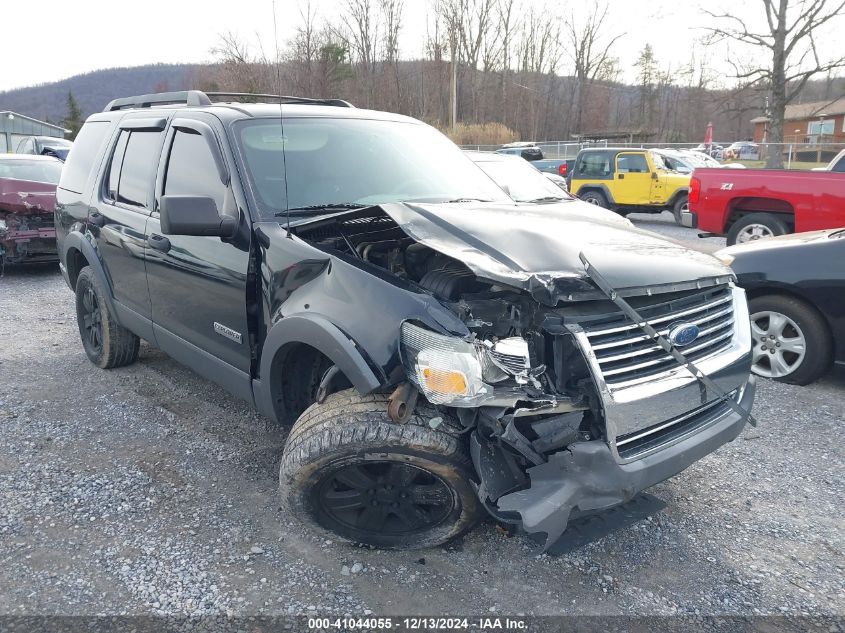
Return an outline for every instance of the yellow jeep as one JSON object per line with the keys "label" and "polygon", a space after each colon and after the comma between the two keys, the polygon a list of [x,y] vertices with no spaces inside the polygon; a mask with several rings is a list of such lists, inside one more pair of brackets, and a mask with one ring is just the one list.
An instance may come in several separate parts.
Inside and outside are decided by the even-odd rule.
{"label": "yellow jeep", "polygon": [[591,148],[580,150],[571,176],[570,192],[585,201],[617,212],[622,215],[634,212],[658,213],[667,210],[672,211],[677,223],[681,225],[681,215],[688,207],[687,200],[691,174],[683,174],[669,169],[659,154],[646,149],[608,148]]}

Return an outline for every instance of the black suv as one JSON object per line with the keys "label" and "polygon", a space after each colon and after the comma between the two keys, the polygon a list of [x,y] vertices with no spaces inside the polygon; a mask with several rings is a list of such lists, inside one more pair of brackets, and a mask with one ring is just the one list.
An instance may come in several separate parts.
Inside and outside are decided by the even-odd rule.
{"label": "black suv", "polygon": [[[95,366],[110,368],[134,363],[143,338],[278,421],[293,424],[281,461],[281,484],[289,511],[351,540],[387,548],[438,545],[470,528],[483,512],[555,542],[573,513],[607,508],[676,473],[740,433],[753,398],[750,327],[745,297],[721,262],[632,227],[625,219],[574,200],[555,205],[521,205],[511,200],[453,144],[432,128],[408,117],[356,109],[340,101],[254,96],[212,95],[191,91],[119,99],[87,120],[70,153],[57,193],[56,221],[62,272],[73,291],[84,350]],[[677,348],[702,372],[698,379],[677,361]]]}

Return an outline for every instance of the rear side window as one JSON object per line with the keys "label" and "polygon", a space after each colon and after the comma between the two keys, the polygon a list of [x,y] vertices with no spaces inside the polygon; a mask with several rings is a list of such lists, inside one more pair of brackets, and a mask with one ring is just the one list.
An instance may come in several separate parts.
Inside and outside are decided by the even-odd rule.
{"label": "rear side window", "polygon": [[620,154],[617,158],[617,171],[620,173],[646,173],[649,171],[645,156],[641,154]]}
{"label": "rear side window", "polygon": [[109,121],[89,121],[81,129],[71,149],[63,169],[59,187],[79,194],[83,193],[88,177],[93,167],[104,139],[110,127]]}
{"label": "rear side window", "polygon": [[109,197],[116,201],[127,205],[150,208],[154,180],[158,162],[161,139],[161,131],[122,130],[113,153],[106,186]]}
{"label": "rear side window", "polygon": [[845,172],[845,156],[844,156],[832,167],[831,171],[836,172]]}
{"label": "rear side window", "polygon": [[164,189],[164,195],[179,195],[208,196],[215,200],[219,212],[223,210],[226,188],[221,182],[213,156],[205,138],[199,134],[180,129],[175,132],[169,158]]}
{"label": "rear side window", "polygon": [[578,175],[590,178],[608,178],[611,174],[611,155],[607,152],[588,152],[581,155],[579,159],[577,169]]}

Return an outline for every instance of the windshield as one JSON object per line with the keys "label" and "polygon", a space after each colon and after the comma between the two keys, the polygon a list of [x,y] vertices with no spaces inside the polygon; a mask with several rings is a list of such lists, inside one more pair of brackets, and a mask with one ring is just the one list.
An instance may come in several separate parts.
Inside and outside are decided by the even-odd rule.
{"label": "windshield", "polygon": [[61,174],[62,167],[60,163],[50,160],[37,161],[35,160],[2,160],[0,163],[0,178],[5,178],[38,182],[53,184],[58,184]]}
{"label": "windshield", "polygon": [[316,117],[284,119],[284,136],[279,119],[259,119],[237,124],[237,140],[243,156],[248,178],[260,212],[264,216],[273,216],[286,210],[337,204],[368,205],[401,201],[444,202],[459,200],[508,201],[504,193],[447,138],[427,125],[392,121]]}
{"label": "windshield", "polygon": [[521,158],[516,158],[512,160],[477,160],[476,164],[501,187],[506,189],[512,199],[518,202],[530,202],[534,201],[549,202],[571,199],[562,189],[553,183],[539,171]]}
{"label": "windshield", "polygon": [[663,161],[667,169],[681,173],[691,173],[692,169],[684,160],[676,157],[664,154],[657,154]]}
{"label": "windshield", "polygon": [[657,169],[666,170],[670,169],[666,164],[664,160],[663,156],[655,152],[651,152],[652,161]]}
{"label": "windshield", "polygon": [[41,137],[40,140],[42,146],[47,147],[57,147],[69,148],[72,146],[72,142],[66,139],[55,137]]}

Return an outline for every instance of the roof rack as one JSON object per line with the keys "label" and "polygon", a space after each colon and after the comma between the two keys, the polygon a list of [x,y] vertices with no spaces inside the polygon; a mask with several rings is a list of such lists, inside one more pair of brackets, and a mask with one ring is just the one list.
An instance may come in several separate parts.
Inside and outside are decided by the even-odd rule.
{"label": "roof rack", "polygon": [[207,106],[212,105],[212,98],[230,97],[232,101],[245,102],[265,101],[346,107],[354,107],[349,102],[339,99],[317,99],[302,97],[254,93],[204,92],[196,90],[156,93],[116,99],[110,102],[103,111],[107,112],[131,108],[147,108],[157,105],[183,104],[189,107]]}
{"label": "roof rack", "polygon": [[204,93],[210,98],[234,97],[234,101],[242,100],[249,102],[260,100],[264,101],[307,104],[337,106],[338,107],[354,107],[352,104],[345,100],[329,98],[330,99],[321,99],[293,96],[256,93],[220,92],[208,92]]}

